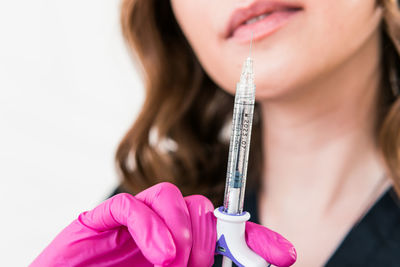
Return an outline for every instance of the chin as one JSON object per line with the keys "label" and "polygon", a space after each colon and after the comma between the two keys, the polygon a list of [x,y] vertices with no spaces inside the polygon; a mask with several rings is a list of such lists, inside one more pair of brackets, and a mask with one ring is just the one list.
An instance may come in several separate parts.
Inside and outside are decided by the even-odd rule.
{"label": "chin", "polygon": [[282,84],[282,82],[263,82],[265,83],[255,81],[256,87],[256,101],[260,102],[265,101],[272,100],[276,100],[280,98],[284,97],[289,94],[291,90],[287,86]]}
{"label": "chin", "polygon": [[257,102],[261,102],[274,100],[278,99],[283,96],[284,96],[284,92],[282,90],[269,88],[265,88],[263,89],[256,89],[256,95],[255,97]]}

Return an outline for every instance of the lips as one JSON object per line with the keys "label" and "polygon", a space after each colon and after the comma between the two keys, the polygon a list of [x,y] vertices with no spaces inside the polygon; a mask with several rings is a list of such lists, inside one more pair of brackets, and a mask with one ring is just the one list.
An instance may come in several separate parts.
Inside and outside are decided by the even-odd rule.
{"label": "lips", "polygon": [[254,2],[247,7],[236,9],[232,14],[225,29],[225,38],[234,38],[240,41],[246,41],[250,40],[252,34],[254,34],[254,39],[259,39],[275,31],[286,23],[289,18],[303,9],[299,4],[293,3],[287,3],[280,1],[261,0]]}

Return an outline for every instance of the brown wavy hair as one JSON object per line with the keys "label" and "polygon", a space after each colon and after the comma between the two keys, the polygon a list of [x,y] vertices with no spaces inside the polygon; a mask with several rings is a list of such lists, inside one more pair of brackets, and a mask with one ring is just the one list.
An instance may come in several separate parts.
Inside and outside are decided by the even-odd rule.
{"label": "brown wavy hair", "polygon": [[[227,126],[232,117],[233,97],[217,86],[208,76],[198,61],[175,19],[169,1],[143,0],[123,0],[121,12],[122,31],[127,44],[142,74],[146,90],[146,97],[138,117],[121,142],[117,150],[116,157],[117,166],[122,177],[122,189],[133,194],[162,181],[168,181],[177,185],[185,195],[197,193],[205,195],[218,205],[222,204],[229,141],[226,137]],[[399,84],[397,77],[400,63],[400,14],[397,3],[392,0],[383,0],[378,3],[384,6],[384,18],[381,25],[381,57],[382,71],[381,90],[376,127],[376,139],[382,150],[397,192],[400,193],[400,101],[397,97]],[[259,178],[262,168],[262,132],[260,107],[256,104],[249,161],[248,188],[255,190],[260,183]]]}

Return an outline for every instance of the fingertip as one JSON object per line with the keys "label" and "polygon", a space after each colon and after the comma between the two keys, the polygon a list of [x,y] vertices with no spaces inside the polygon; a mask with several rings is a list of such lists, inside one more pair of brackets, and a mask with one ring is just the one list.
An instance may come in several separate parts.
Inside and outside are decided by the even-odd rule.
{"label": "fingertip", "polygon": [[129,209],[134,206],[136,201],[133,196],[127,193],[120,193],[104,201],[97,206],[91,210],[83,212],[79,215],[78,220],[85,226],[97,231],[104,231],[109,230],[122,225],[126,225],[127,214],[129,214]]}
{"label": "fingertip", "polygon": [[[150,187],[136,195],[136,198],[140,199],[145,202],[153,202],[158,196],[167,195],[165,194],[178,198],[183,198],[182,194],[177,186],[171,183],[167,182],[162,182]],[[146,201],[149,196],[151,198],[149,199]]]}
{"label": "fingertip", "polygon": [[282,267],[288,267],[292,265],[296,262],[297,258],[297,253],[294,247],[292,246],[289,248],[285,248],[276,253],[273,260],[275,266]]}
{"label": "fingertip", "polygon": [[[279,234],[261,225],[256,224],[251,222],[246,222],[246,241],[250,248],[265,259],[267,261],[273,265],[280,267],[284,267],[291,266],[296,261],[297,257],[297,253],[292,243]],[[265,246],[266,243],[269,246]]]}
{"label": "fingertip", "polygon": [[281,267],[287,267],[293,265],[297,259],[297,253],[295,248],[291,242],[290,242],[279,234],[274,232],[277,235],[276,238],[278,244],[276,244],[278,250],[275,256],[275,262],[277,263],[276,266]]}
{"label": "fingertip", "polygon": [[292,260],[289,266],[293,264],[297,259],[297,252],[295,248],[296,247],[292,247],[289,252],[292,259]]}

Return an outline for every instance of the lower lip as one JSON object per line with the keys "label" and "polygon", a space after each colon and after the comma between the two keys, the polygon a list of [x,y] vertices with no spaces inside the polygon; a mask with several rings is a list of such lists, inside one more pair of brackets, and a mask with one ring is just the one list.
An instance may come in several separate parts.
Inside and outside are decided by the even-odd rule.
{"label": "lower lip", "polygon": [[249,42],[253,37],[253,40],[258,40],[263,38],[273,33],[285,25],[295,14],[299,13],[300,10],[284,10],[278,11],[272,13],[266,17],[256,22],[249,24],[243,24],[236,28],[233,32],[230,38],[235,40],[239,42]]}

